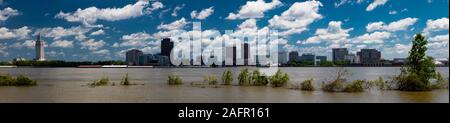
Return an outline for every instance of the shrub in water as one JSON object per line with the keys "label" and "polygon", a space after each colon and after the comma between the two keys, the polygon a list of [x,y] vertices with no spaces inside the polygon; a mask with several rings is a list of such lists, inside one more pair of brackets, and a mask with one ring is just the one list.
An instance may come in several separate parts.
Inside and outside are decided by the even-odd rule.
{"label": "shrub in water", "polygon": [[379,88],[381,90],[387,89],[389,87],[386,87],[386,81],[384,81],[384,80],[381,76],[379,77],[378,78],[378,79],[370,81],[365,84],[368,85],[364,88],[370,88],[374,86]]}
{"label": "shrub in water", "polygon": [[343,90],[344,86],[344,81],[346,81],[342,79],[338,79],[336,80],[335,80],[329,83],[323,83],[322,88],[322,90],[329,92],[338,92]]}
{"label": "shrub in water", "polygon": [[283,73],[278,69],[276,73],[271,77],[270,78],[270,84],[274,87],[280,87],[286,85],[289,80],[290,79],[288,74],[287,73]]}
{"label": "shrub in water", "polygon": [[0,86],[33,86],[37,85],[37,81],[36,80],[32,80],[25,76],[21,75],[15,78],[9,75],[4,75],[6,76],[0,76]]}
{"label": "shrub in water", "polygon": [[229,70],[225,70],[222,75],[222,81],[224,85],[231,85],[231,84],[233,80],[233,73]]}
{"label": "shrub in water", "polygon": [[436,76],[436,80],[435,83],[432,84],[432,88],[435,89],[448,89],[449,87],[449,83],[448,78],[446,81],[445,77],[444,79],[441,73],[439,71]]}
{"label": "shrub in water", "polygon": [[12,86],[13,85],[15,80],[14,79],[12,76],[8,75],[3,75],[5,76],[1,75],[0,76],[0,86]]}
{"label": "shrub in water", "polygon": [[401,73],[400,75],[394,78],[395,83],[396,82],[398,90],[409,91],[424,91],[432,89],[424,82],[422,82],[422,78],[421,80],[419,75],[413,73],[405,74]]}
{"label": "shrub in water", "polygon": [[263,74],[261,74],[258,70],[254,70],[252,74],[252,77],[253,85],[258,86],[265,86],[269,83],[267,77]]}
{"label": "shrub in water", "polygon": [[104,86],[109,84],[109,78],[107,76],[103,76],[100,80],[94,81],[91,83],[87,85],[94,86],[94,87],[97,86]]}
{"label": "shrub in water", "polygon": [[169,75],[168,78],[168,84],[171,85],[181,85],[182,83],[182,79],[177,75]]}
{"label": "shrub in water", "polygon": [[28,86],[37,85],[37,84],[36,80],[32,80],[25,76],[21,75],[17,77],[15,81],[15,85],[18,86]]}
{"label": "shrub in water", "polygon": [[124,85],[131,85],[130,81],[129,83],[128,72],[122,79],[121,83],[119,84]]}
{"label": "shrub in water", "polygon": [[323,83],[322,86],[322,90],[330,92],[339,92],[343,90],[344,88],[344,84],[346,80],[346,77],[350,74],[347,70],[342,67],[341,67],[337,69],[336,74],[336,78],[332,81],[328,83]]}
{"label": "shrub in water", "polygon": [[364,90],[364,86],[363,88],[365,81],[363,80],[356,80],[346,85],[343,91],[346,92],[363,92]]}
{"label": "shrub in water", "polygon": [[312,78],[307,80],[306,80],[302,82],[300,86],[302,86],[300,88],[301,90],[310,91],[314,91],[315,89],[314,85],[313,84],[313,79]]}
{"label": "shrub in water", "polygon": [[238,77],[239,85],[243,85],[246,86],[251,85],[251,80],[252,78],[250,73],[248,69],[246,68],[242,70],[241,71]]}
{"label": "shrub in water", "polygon": [[210,75],[212,76],[204,76],[204,82],[209,84],[210,85],[216,85],[218,83],[217,79],[215,75]]}

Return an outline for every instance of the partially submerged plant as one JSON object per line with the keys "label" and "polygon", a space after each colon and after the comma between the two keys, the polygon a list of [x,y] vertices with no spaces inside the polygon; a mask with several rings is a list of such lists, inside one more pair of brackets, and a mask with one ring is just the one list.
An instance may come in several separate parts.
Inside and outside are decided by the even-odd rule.
{"label": "partially submerged plant", "polygon": [[225,70],[222,75],[222,83],[225,85],[231,85],[231,84],[233,80],[233,73],[229,70]]}
{"label": "partially submerged plant", "polygon": [[315,89],[314,84],[313,86],[313,81],[315,81],[311,78],[312,79],[305,80],[302,82],[300,86],[302,86],[300,88],[301,90],[310,91],[314,91]]}
{"label": "partially submerged plant", "polygon": [[182,79],[177,75],[169,75],[168,78],[168,84],[171,85],[179,85],[183,84],[182,81]]}

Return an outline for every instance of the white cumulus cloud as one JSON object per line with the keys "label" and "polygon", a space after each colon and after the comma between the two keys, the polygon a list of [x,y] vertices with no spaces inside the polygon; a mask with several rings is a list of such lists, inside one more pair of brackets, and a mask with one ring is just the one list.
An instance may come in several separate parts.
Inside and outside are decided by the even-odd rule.
{"label": "white cumulus cloud", "polygon": [[385,23],[380,21],[378,22],[369,23],[366,27],[367,32],[372,32],[378,30],[383,30],[392,32],[406,30],[411,26],[415,24],[418,20],[417,18],[412,18],[408,17],[397,21],[392,22],[386,25]]}
{"label": "white cumulus cloud", "polygon": [[192,11],[190,15],[191,15],[191,18],[193,18],[197,19],[202,20],[206,18],[212,14],[214,13],[214,7],[209,7],[209,8],[201,10],[200,12],[195,11],[197,10]]}
{"label": "white cumulus cloud", "polygon": [[78,8],[75,12],[71,12],[65,13],[61,11],[54,17],[64,19],[70,22],[80,22],[86,25],[91,25],[95,23],[99,20],[114,21],[122,20],[126,19],[139,17],[145,14],[145,13],[149,13],[152,11],[163,7],[162,3],[158,2],[156,2],[152,4],[152,8],[146,8],[150,2],[146,1],[140,0],[133,4],[129,4],[121,8],[105,8],[89,7],[84,9]]}
{"label": "white cumulus cloud", "polygon": [[183,29],[188,23],[184,17],[180,19],[168,24],[161,23],[157,28],[158,29],[173,30]]}
{"label": "white cumulus cloud", "polygon": [[16,39],[14,38],[20,39],[24,39],[28,38],[29,34],[31,31],[31,29],[26,26],[16,29],[9,29],[5,27],[1,27],[0,30],[0,40],[5,39]]}
{"label": "white cumulus cloud", "polygon": [[370,3],[366,9],[366,11],[371,11],[375,9],[376,7],[384,5],[387,1],[388,3],[388,0],[375,0],[371,3]]}
{"label": "white cumulus cloud", "polygon": [[263,0],[259,0],[255,1],[247,1],[247,3],[245,5],[241,6],[239,11],[237,12],[239,13],[229,13],[229,15],[225,18],[229,20],[241,19],[256,18],[260,18],[264,17],[264,13],[269,10],[271,10],[282,5],[282,3],[278,0],[272,0],[272,2],[267,2],[267,3]]}
{"label": "white cumulus cloud", "polygon": [[296,42],[299,43],[309,44],[312,43],[319,43],[323,41],[329,41],[332,43],[342,43],[348,40],[349,34],[349,32],[353,30],[353,28],[346,29],[342,29],[341,24],[342,26],[342,22],[340,21],[332,21],[328,23],[328,28],[324,29],[317,29],[314,36],[309,38],[304,42]]}
{"label": "white cumulus cloud", "polygon": [[5,21],[9,18],[14,16],[18,16],[20,14],[18,10],[8,7],[6,8],[5,8],[2,10],[0,10],[0,22]]}
{"label": "white cumulus cloud", "polygon": [[321,2],[317,1],[307,1],[305,2],[297,2],[292,5],[289,9],[285,11],[280,15],[276,15],[272,18],[269,21],[269,26],[272,27],[280,29],[284,29],[288,30],[289,34],[296,33],[300,33],[305,30],[307,30],[307,28],[310,24],[319,19],[323,18],[323,16],[317,12],[319,12],[319,7],[323,6]]}
{"label": "white cumulus cloud", "polygon": [[93,51],[98,49],[101,48],[106,45],[106,42],[102,41],[104,40],[95,41],[94,39],[90,39],[86,41],[83,41],[80,43],[81,47],[81,49],[87,49]]}
{"label": "white cumulus cloud", "polygon": [[50,44],[51,47],[68,48],[72,48],[73,46],[73,41],[63,40],[57,40]]}

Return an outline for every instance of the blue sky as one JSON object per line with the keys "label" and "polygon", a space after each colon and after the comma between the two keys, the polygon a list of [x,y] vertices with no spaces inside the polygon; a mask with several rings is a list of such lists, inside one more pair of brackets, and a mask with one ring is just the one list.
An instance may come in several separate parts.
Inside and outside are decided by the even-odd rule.
{"label": "blue sky", "polygon": [[[423,32],[430,40],[428,55],[438,58],[449,58],[448,35],[449,0],[324,0],[320,1],[268,0],[254,0],[250,1],[240,0],[193,0],[153,0],[147,1],[125,0],[34,0],[30,1],[16,0],[0,0],[0,61],[9,61],[17,57],[34,58],[34,41],[37,33],[41,32],[46,44],[46,58],[50,60],[68,60],[73,61],[94,60],[124,60],[124,51],[134,48],[140,49],[148,53],[159,53],[159,40],[169,34],[179,34],[180,30],[191,31],[193,22],[202,22],[202,31],[209,32],[216,30],[223,34],[225,30],[234,30],[237,35],[246,35],[240,32],[255,32],[267,29],[275,29],[280,32],[283,43],[282,50],[290,51],[295,50],[304,53],[331,56],[331,48],[338,47],[345,47],[355,52],[362,48],[374,48],[380,50],[383,58],[389,59],[406,56],[411,44],[412,36],[417,33]],[[224,35],[216,35],[219,39]]]}

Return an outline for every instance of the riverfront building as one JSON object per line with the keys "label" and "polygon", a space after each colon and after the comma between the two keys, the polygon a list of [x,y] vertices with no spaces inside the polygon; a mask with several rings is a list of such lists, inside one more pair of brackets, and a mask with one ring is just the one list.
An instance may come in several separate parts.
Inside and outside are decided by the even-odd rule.
{"label": "riverfront building", "polygon": [[40,32],[37,36],[37,39],[35,45],[35,54],[36,52],[35,59],[37,61],[45,61],[45,53],[44,48],[45,44],[44,41],[41,40]]}

